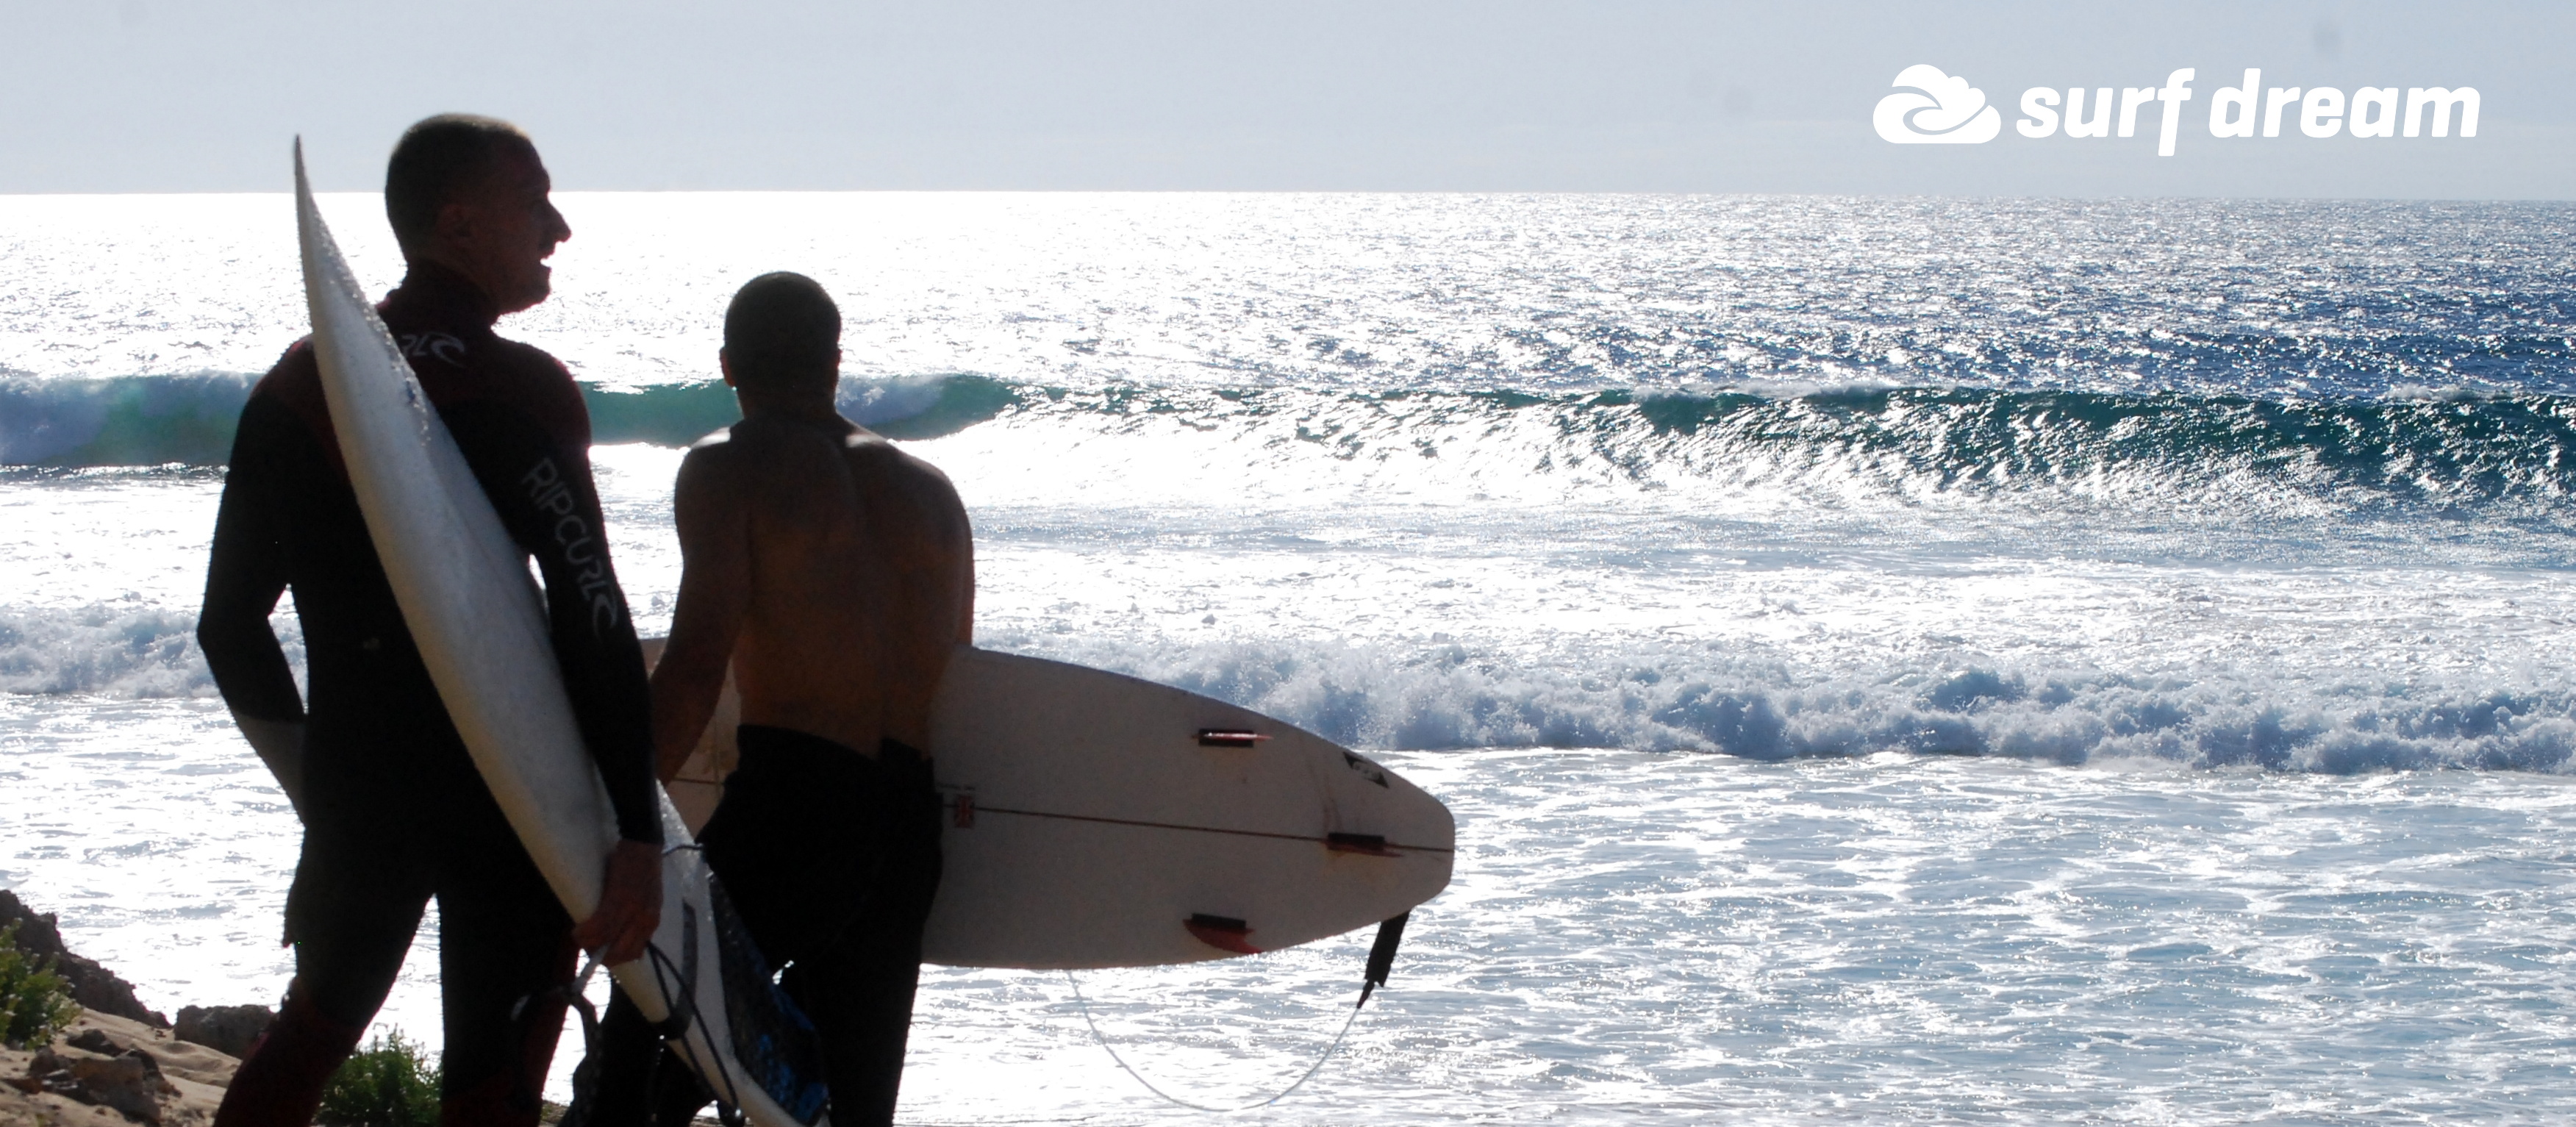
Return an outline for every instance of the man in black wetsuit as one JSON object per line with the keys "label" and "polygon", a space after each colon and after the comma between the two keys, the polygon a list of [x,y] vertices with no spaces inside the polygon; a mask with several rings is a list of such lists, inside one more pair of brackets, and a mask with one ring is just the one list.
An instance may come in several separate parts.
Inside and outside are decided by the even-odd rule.
{"label": "man in black wetsuit", "polygon": [[[648,690],[638,642],[611,567],[588,460],[589,424],[578,390],[559,361],[491,331],[498,316],[534,306],[549,294],[547,256],[571,233],[549,199],[550,181],[533,145],[516,127],[487,118],[443,114],[407,130],[390,159],[384,202],[409,269],[378,309],[507,527],[543,573],[553,643],[583,737],[608,787],[622,840],[611,852],[599,911],[574,928],[509,826],[466,753],[408,632],[358,508],[328,414],[310,341],[296,343],[254,390],[241,417],[216,528],[198,637],[225,701],[292,797],[306,830],[285,916],[297,968],[278,1019],[241,1065],[216,1116],[217,1127],[307,1127],[327,1080],[384,1001],[431,896],[439,900],[444,1028],[441,1124],[531,1126],[562,1022],[576,947],[599,949],[610,964],[637,957],[658,919],[660,831],[652,774]],[[309,702],[301,699],[267,617],[290,587],[308,650]]]}
{"label": "man in black wetsuit", "polygon": [[[940,875],[940,802],[925,749],[932,700],[956,646],[970,641],[974,585],[971,528],[957,494],[941,471],[835,413],[841,319],[830,297],[810,278],[780,272],[751,280],[735,297],[726,316],[721,368],[739,398],[743,420],[696,443],[680,468],[673,508],[685,565],[669,643],[651,679],[661,776],[675,775],[709,723],[729,665],[741,698],[740,763],[699,840],[749,933],[819,1032],[833,1127],[889,1125],[895,1111],[926,920]],[[601,1026],[595,1097],[575,1101],[585,1127],[685,1127],[709,1096],[661,1051],[637,1010],[620,997]]]}

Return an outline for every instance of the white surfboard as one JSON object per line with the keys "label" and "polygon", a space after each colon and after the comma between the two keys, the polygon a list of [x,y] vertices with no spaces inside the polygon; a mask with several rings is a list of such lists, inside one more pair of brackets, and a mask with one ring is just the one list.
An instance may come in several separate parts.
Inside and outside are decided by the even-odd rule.
{"label": "white surfboard", "polygon": [[[946,809],[942,880],[924,936],[924,959],[949,966],[1087,968],[1186,963],[1286,947],[1380,923],[1438,894],[1451,878],[1455,823],[1444,805],[1389,770],[1313,734],[1212,698],[1096,669],[960,646],[934,702],[930,755]],[[734,762],[733,729],[740,705],[728,686],[715,721],[672,789],[695,825],[702,824]]]}
{"label": "white surfboard", "polygon": [[[429,672],[479,771],[514,829],[572,918],[587,919],[599,902],[604,861],[618,837],[608,795],[583,744],[551,649],[542,602],[518,545],[510,538],[388,332],[365,298],[313,203],[298,142],[295,163],[298,233],[315,349],[329,411],[369,533]],[[676,810],[665,800],[664,904],[649,956],[610,970],[649,1020],[683,1019],[670,1043],[715,1092],[763,1127],[819,1127],[827,1099],[810,1032],[781,1005],[756,952],[726,906]]]}

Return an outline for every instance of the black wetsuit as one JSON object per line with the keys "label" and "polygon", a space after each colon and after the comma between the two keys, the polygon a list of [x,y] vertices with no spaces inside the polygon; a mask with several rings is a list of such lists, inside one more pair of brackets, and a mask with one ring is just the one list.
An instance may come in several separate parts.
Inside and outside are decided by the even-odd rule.
{"label": "black wetsuit", "polygon": [[[297,975],[277,1030],[250,1056],[218,1116],[221,1127],[307,1122],[322,1079],[383,1002],[431,896],[440,901],[445,1122],[533,1124],[565,1002],[541,996],[571,975],[570,921],[519,843],[469,758],[404,623],[347,478],[309,342],[298,342],[256,387],[242,413],[214,539],[199,637],[218,688],[237,715],[307,724],[301,806],[306,835],[287,909],[287,937],[296,946]],[[638,641],[610,564],[588,460],[589,426],[579,391],[562,365],[538,349],[493,335],[494,309],[475,286],[441,267],[419,264],[378,309],[514,539],[535,558],[544,581],[553,645],[584,739],[607,785],[624,838],[659,844],[647,687]],[[309,702],[300,698],[267,616],[291,587],[308,654]]]}
{"label": "black wetsuit", "polygon": [[[941,804],[927,759],[901,741],[884,740],[873,760],[830,740],[783,728],[743,724],[738,730],[739,765],[726,781],[725,795],[699,836],[706,858],[764,957],[784,969],[780,985],[811,1019],[819,1035],[833,1127],[868,1127],[892,1123],[921,959],[922,932],[941,873]],[[575,1100],[579,1127],[685,1127],[712,1096],[667,1051],[621,991],[602,1023],[595,1076]]]}

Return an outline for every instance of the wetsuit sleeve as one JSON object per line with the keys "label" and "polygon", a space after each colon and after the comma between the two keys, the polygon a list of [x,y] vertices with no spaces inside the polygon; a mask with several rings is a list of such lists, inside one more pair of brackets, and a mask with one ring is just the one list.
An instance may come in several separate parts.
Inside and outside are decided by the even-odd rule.
{"label": "wetsuit sleeve", "polygon": [[611,563],[587,451],[559,441],[526,415],[494,405],[460,405],[442,413],[513,539],[536,559],[544,584],[553,645],[579,727],[609,793],[622,838],[658,844],[662,839],[653,763],[648,682],[636,633]]}
{"label": "wetsuit sleeve", "polygon": [[284,654],[268,620],[289,580],[287,553],[282,533],[298,457],[313,442],[290,411],[269,397],[255,396],[244,406],[218,511],[198,629],[199,644],[221,695],[235,714],[266,721],[301,722],[305,709]]}

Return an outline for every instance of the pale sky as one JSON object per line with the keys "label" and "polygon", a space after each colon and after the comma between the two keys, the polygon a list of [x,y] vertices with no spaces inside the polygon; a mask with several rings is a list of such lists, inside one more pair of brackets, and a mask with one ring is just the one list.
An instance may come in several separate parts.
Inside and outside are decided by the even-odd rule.
{"label": "pale sky", "polygon": [[[1338,2],[853,2],[849,0],[354,3],[341,0],[0,0],[0,193],[284,191],[290,138],[302,133],[322,189],[373,189],[400,128],[427,113],[463,108],[527,126],[565,189],[1133,189],[1790,192],[2003,195],[2182,195],[2576,198],[2576,4],[2435,2],[2016,3]],[[2213,138],[2207,124],[2213,96],[2255,66],[2265,87],[2476,87],[2483,103],[2478,137],[2308,138],[2292,122],[2278,138]],[[2158,87],[2176,67],[2197,69],[2172,157],[2156,155],[2159,105],[2145,106],[2135,138],[2024,138],[2012,128],[2026,87]],[[1872,111],[1900,70],[1922,62],[1969,81],[2002,113],[2002,134],[1986,144],[1888,144],[1872,129]]]}

